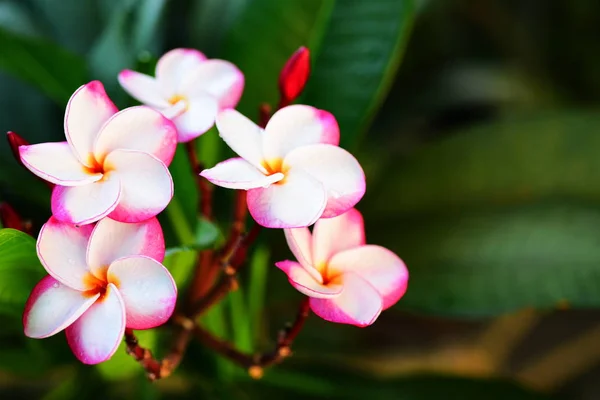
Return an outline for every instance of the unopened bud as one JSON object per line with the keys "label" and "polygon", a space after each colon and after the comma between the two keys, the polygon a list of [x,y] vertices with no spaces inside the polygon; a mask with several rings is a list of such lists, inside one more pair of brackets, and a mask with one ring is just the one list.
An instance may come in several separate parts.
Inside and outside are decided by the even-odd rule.
{"label": "unopened bud", "polygon": [[4,228],[10,228],[19,230],[24,232],[24,228],[19,215],[16,212],[8,203],[0,203],[0,220]]}
{"label": "unopened bud", "polygon": [[302,92],[308,79],[310,72],[310,51],[305,47],[300,47],[288,60],[280,73],[279,82],[279,87],[282,105],[287,105],[294,101]]}
{"label": "unopened bud", "polygon": [[14,157],[21,165],[22,163],[19,150],[19,146],[27,145],[31,144],[17,134],[11,131],[8,131],[7,136],[8,142]]}
{"label": "unopened bud", "polygon": [[259,379],[263,377],[264,373],[264,371],[262,367],[257,365],[253,365],[248,369],[248,373],[252,379]]}

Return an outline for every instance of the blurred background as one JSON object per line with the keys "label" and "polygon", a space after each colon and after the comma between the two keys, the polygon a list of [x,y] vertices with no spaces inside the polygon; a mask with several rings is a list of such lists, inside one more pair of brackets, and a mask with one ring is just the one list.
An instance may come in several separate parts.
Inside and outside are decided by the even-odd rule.
{"label": "blurred background", "polygon": [[[293,347],[294,357],[267,371],[261,381],[252,381],[244,371],[194,342],[175,375],[151,385],[122,348],[109,362],[96,367],[82,366],[71,354],[62,335],[39,341],[24,338],[20,317],[28,293],[44,272],[36,262],[11,267],[0,258],[0,399],[156,399],[353,398],[417,400],[444,399],[600,399],[600,199],[600,3],[596,0],[101,0],[0,0],[0,131],[14,130],[31,142],[64,140],[62,122],[65,104],[76,87],[99,78],[119,108],[136,104],[118,86],[117,73],[126,67],[152,74],[156,59],[173,47],[191,47],[238,64],[246,76],[246,89],[238,109],[256,119],[260,102],[276,103],[278,73],[288,57],[302,44],[311,48],[314,70],[301,102],[334,112],[342,128],[342,145],[354,153],[367,171],[368,192],[358,207],[365,216],[368,242],[387,246],[404,259],[411,273],[407,295],[367,329],[331,324],[312,316]],[[280,231],[263,233],[242,276],[241,287],[202,319],[205,327],[249,352],[271,349],[279,329],[292,319],[301,297],[272,263],[290,256]],[[170,249],[165,262],[184,292],[197,254],[189,245],[213,247],[228,228],[230,193],[217,192],[221,223],[215,226],[197,221],[195,190],[185,154],[180,151],[171,167],[177,196],[161,217]],[[0,141],[0,200],[9,202],[38,229],[49,216],[49,190],[15,162],[5,141]],[[197,149],[208,167],[228,155],[215,131],[200,138]],[[166,328],[139,334],[140,342],[160,355],[169,347],[170,331]]]}

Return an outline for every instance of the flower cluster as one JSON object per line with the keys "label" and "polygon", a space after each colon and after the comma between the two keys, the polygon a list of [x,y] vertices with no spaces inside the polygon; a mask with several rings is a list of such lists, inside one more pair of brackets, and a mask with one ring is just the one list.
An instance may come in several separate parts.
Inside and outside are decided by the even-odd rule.
{"label": "flower cluster", "polygon": [[21,163],[37,176],[53,184],[51,201],[52,217],[42,228],[37,241],[37,253],[48,274],[33,290],[26,305],[23,320],[26,336],[41,339],[65,330],[68,342],[78,360],[91,364],[105,361],[113,355],[126,329],[148,329],[161,325],[172,316],[177,296],[176,286],[168,270],[161,263],[165,253],[163,233],[155,216],[165,209],[173,196],[173,182],[168,168],[179,142],[187,142],[203,134],[216,124],[220,136],[238,156],[201,171],[200,175],[217,186],[246,191],[247,208],[257,224],[270,228],[283,228],[289,246],[297,261],[283,261],[276,263],[296,289],[309,297],[312,311],[327,321],[364,326],[373,323],[381,311],[395,304],[406,291],[408,273],[404,264],[395,254],[379,246],[366,245],[362,215],[354,208],[366,192],[365,175],[358,161],[339,145],[340,131],[336,119],[331,113],[305,105],[290,105],[302,91],[310,70],[307,49],[298,51],[284,68],[279,83],[282,97],[277,111],[259,126],[235,110],[244,86],[244,75],[230,62],[209,59],[194,49],[175,49],[165,54],[157,63],[155,78],[130,70],[122,71],[118,80],[127,92],[144,104],[118,111],[98,80],[78,88],[67,104],[64,123],[66,142],[18,145]]}

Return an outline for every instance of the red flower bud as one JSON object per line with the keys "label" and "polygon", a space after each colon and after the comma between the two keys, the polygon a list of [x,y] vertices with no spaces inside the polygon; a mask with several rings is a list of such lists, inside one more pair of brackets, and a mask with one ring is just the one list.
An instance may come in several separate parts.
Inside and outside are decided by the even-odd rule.
{"label": "red flower bud", "polygon": [[310,73],[310,51],[305,47],[300,47],[288,60],[280,73],[279,82],[279,87],[281,99],[281,104],[280,108],[291,103],[300,95],[304,88]]}
{"label": "red flower bud", "polygon": [[0,220],[4,228],[10,228],[19,230],[24,231],[22,222],[19,216],[13,208],[7,203],[0,203]]}
{"label": "red flower bud", "polygon": [[29,145],[30,143],[17,134],[11,131],[7,132],[7,138],[14,157],[21,165],[22,163],[19,151],[19,146],[25,145]]}

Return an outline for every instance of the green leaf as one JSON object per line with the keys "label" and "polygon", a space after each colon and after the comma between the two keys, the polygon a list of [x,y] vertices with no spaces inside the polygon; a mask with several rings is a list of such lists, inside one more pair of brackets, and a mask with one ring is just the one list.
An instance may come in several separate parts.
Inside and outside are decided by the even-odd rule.
{"label": "green leaf", "polygon": [[0,313],[8,315],[20,316],[23,312],[23,308],[31,290],[40,279],[45,275],[44,270],[39,261],[36,254],[35,240],[30,236],[22,232],[12,229],[4,229],[0,230]]}
{"label": "green leaf", "polygon": [[286,61],[299,47],[319,43],[323,28],[328,19],[334,0],[289,0],[285,1],[255,0],[250,2],[234,24],[225,42],[222,57],[236,64],[244,72],[246,85],[243,96],[238,109],[250,118],[257,116],[260,103],[267,102],[275,106],[278,99],[278,75]]}
{"label": "green leaf", "polygon": [[381,186],[373,188],[363,207],[367,210],[367,224],[377,228],[369,230],[368,241],[391,247],[406,263],[410,272],[408,291],[398,307],[430,313],[460,315],[493,315],[525,307],[551,308],[566,302],[574,307],[598,307],[600,303],[600,202],[600,187],[597,183],[600,172],[600,162],[596,149],[600,148],[600,137],[596,134],[600,121],[597,113],[574,113],[562,115],[519,118],[479,127],[448,137],[417,152],[404,161],[396,159],[384,171],[394,179],[382,180]]}
{"label": "green leaf", "polygon": [[341,1],[337,0],[323,39],[323,45],[316,54],[313,70],[301,102],[332,112],[338,121],[342,133],[341,144],[345,146],[357,143],[358,135],[367,129],[389,90],[393,79],[398,68],[411,30],[414,14],[414,0]]}
{"label": "green leaf", "polygon": [[172,249],[167,249],[165,257],[162,264],[169,270],[175,281],[179,290],[186,286],[189,281],[192,277],[198,254],[196,250],[187,248],[170,248]]}
{"label": "green leaf", "polygon": [[66,104],[71,95],[86,79],[86,68],[84,60],[51,42],[45,40],[18,35],[0,28],[0,69],[36,87],[62,106]]}
{"label": "green leaf", "polygon": [[267,279],[270,268],[269,262],[270,254],[269,248],[265,245],[261,244],[253,251],[250,261],[250,265],[248,291],[247,299],[249,319],[252,324],[253,339],[259,338],[262,323],[264,303],[265,303]]}

